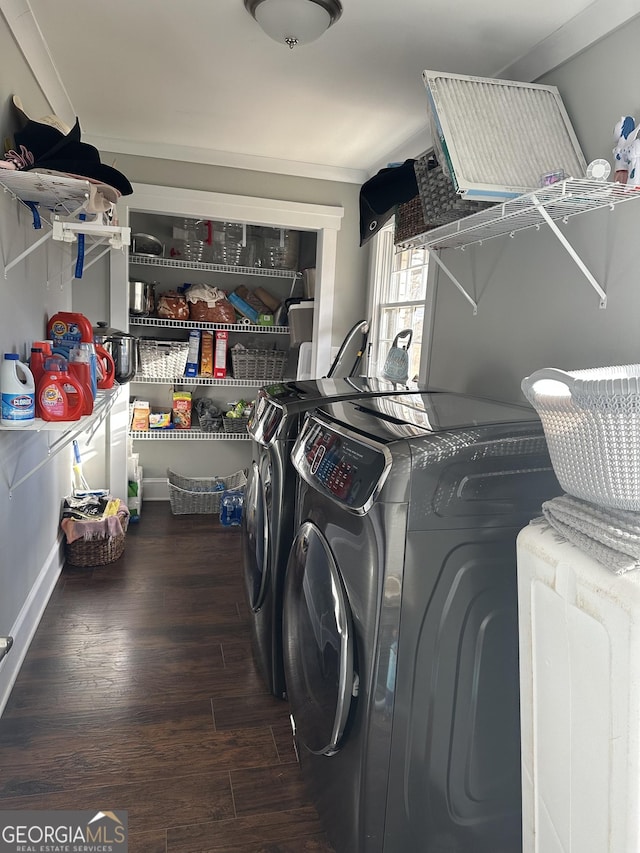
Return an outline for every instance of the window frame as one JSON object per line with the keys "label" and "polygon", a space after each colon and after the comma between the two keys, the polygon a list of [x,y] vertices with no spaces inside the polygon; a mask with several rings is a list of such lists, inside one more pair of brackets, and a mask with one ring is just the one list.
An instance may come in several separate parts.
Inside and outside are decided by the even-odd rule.
{"label": "window frame", "polygon": [[393,262],[396,253],[407,250],[394,246],[394,221],[392,218],[372,239],[369,284],[368,312],[371,319],[367,360],[370,376],[380,375],[377,368],[381,358],[382,318],[384,310],[419,306],[423,307],[422,341],[420,345],[419,369],[417,378],[418,384],[426,385],[431,349],[435,287],[434,275],[438,264],[427,262],[427,272],[426,291],[423,299],[413,300],[391,301],[389,295],[392,286]]}

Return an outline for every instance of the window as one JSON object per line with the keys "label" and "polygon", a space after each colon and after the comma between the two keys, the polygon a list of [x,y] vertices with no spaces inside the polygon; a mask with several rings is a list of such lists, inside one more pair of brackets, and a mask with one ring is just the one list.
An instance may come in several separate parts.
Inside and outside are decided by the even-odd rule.
{"label": "window", "polygon": [[[384,362],[396,336],[404,330],[411,329],[412,337],[409,349],[409,379],[414,381],[419,375],[425,317],[425,306],[427,294],[428,250],[422,247],[402,250],[395,247],[393,225],[380,230],[375,239],[371,302],[372,331],[369,358],[369,373],[374,376],[381,376]],[[406,344],[403,338],[399,343]]]}

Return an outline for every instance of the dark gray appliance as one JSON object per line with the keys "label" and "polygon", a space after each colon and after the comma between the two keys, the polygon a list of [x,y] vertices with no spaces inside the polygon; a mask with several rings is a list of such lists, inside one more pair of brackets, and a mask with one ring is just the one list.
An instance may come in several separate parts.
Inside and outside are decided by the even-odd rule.
{"label": "dark gray appliance", "polygon": [[295,496],[297,477],[290,460],[290,453],[306,413],[323,401],[392,393],[397,393],[397,386],[383,380],[358,377],[345,377],[273,384],[260,389],[249,430],[253,438],[253,456],[246,487],[242,530],[244,579],[250,613],[254,656],[269,689],[275,696],[284,697],[286,690],[283,673],[281,632],[282,586],[289,550],[295,532],[294,519]]}
{"label": "dark gray appliance", "polygon": [[298,527],[287,568],[283,599],[284,665],[295,740],[303,772],[327,832],[338,853],[512,853],[521,850],[521,813],[517,606],[515,538],[545,500],[561,492],[550,463],[541,425],[533,409],[458,394],[434,392],[331,403],[309,413],[291,456],[300,477],[296,513]]}

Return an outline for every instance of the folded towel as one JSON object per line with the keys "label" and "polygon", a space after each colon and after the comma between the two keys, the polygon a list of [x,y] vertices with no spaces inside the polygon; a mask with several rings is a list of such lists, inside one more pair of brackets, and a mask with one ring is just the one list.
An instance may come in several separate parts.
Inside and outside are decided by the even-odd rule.
{"label": "folded towel", "polygon": [[62,518],[61,525],[69,545],[78,539],[91,540],[96,540],[121,536],[128,522],[129,512],[127,507],[121,504],[116,514],[93,520],[81,520],[70,518]]}
{"label": "folded towel", "polygon": [[601,507],[568,495],[563,495],[543,503],[542,508],[544,520],[569,541],[617,574],[640,568],[640,513]]}

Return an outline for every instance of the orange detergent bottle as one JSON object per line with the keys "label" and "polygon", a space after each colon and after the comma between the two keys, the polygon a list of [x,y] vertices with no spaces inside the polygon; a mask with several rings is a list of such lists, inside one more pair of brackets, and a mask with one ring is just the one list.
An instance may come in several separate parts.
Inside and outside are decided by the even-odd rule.
{"label": "orange detergent bottle", "polygon": [[37,398],[39,410],[39,416],[46,421],[72,421],[77,420],[81,417],[85,404],[82,384],[73,376],[69,374],[66,364],[54,359],[47,359],[44,372],[37,387]]}

